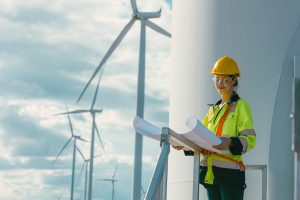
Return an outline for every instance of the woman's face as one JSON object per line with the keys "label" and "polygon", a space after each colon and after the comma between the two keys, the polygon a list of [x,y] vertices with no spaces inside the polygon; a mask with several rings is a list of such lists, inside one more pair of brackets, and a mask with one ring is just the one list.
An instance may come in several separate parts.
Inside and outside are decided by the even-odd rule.
{"label": "woman's face", "polygon": [[215,75],[213,78],[213,79],[215,86],[215,87],[220,94],[232,94],[234,90],[234,85],[236,81],[234,78],[227,75]]}

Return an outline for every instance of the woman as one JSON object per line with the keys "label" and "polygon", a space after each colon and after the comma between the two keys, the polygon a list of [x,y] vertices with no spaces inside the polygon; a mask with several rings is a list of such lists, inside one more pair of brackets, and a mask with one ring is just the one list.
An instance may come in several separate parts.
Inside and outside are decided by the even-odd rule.
{"label": "woman", "polygon": [[[220,150],[229,150],[230,154],[222,155],[204,150],[203,152],[204,156],[200,163],[200,182],[206,189],[209,200],[242,200],[244,195],[244,189],[246,188],[245,179],[245,167],[242,160],[242,155],[250,150],[255,146],[256,140],[256,135],[253,127],[253,123],[250,108],[246,100],[240,98],[237,93],[238,79],[240,72],[237,64],[232,58],[225,56],[217,60],[211,72],[214,75],[213,80],[215,87],[221,97],[221,98],[216,104],[212,105],[202,122],[210,131],[220,137],[222,144],[213,147]],[[176,149],[180,149],[180,147],[175,147]],[[184,152],[188,155],[188,152]]]}

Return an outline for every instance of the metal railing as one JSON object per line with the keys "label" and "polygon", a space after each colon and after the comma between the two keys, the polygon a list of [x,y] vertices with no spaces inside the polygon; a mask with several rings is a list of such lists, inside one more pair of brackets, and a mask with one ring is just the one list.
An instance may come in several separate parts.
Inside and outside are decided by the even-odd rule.
{"label": "metal railing", "polygon": [[[170,151],[170,139],[174,140],[186,148],[190,150],[194,151],[193,182],[193,191],[192,200],[199,200],[199,175],[198,177],[199,172],[200,156],[201,148],[186,139],[181,135],[174,132],[172,129],[163,127],[162,131],[160,145],[162,148],[155,170],[152,177],[146,194],[144,200],[166,200],[167,196],[167,185],[168,163],[168,158]],[[262,200],[267,200],[267,165],[247,165],[247,170],[262,170]]]}
{"label": "metal railing", "polygon": [[262,172],[262,200],[267,200],[267,165],[246,165],[246,169],[248,170],[252,170],[256,171],[257,170],[261,170]]}
{"label": "metal railing", "polygon": [[201,148],[190,142],[180,135],[176,133],[172,130],[164,127],[162,130],[161,140],[160,142],[162,149],[153,175],[148,189],[144,200],[166,200],[167,196],[167,176],[168,162],[168,158],[170,151],[170,140],[171,138],[180,144],[181,144],[190,150],[194,151],[194,167],[193,171],[194,175],[193,186],[193,196],[192,200],[199,200],[199,168],[200,154]]}

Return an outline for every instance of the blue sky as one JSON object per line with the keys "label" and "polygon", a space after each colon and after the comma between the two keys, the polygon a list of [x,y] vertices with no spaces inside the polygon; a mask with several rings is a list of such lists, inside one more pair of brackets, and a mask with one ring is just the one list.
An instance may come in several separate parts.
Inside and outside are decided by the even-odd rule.
{"label": "blue sky", "polygon": [[[70,132],[66,116],[53,116],[53,114],[65,111],[64,102],[68,102],[69,109],[89,108],[95,83],[90,88],[80,103],[76,105],[76,100],[84,86],[106,51],[123,27],[130,20],[131,12],[129,0],[120,0],[118,3],[106,0],[95,0],[77,1],[55,0],[51,1],[41,0],[20,1],[16,0],[1,0],[0,15],[0,100],[1,104],[0,125],[0,200],[7,200],[36,200],[45,200],[56,199],[60,196],[64,199],[69,199],[69,193],[71,169],[71,145],[68,146],[55,165],[51,165],[59,151],[70,136]],[[100,97],[96,104],[97,108],[103,107],[104,112],[96,118],[107,153],[105,154],[96,140],[96,154],[103,154],[95,160],[95,168],[94,179],[101,178],[109,178],[113,172],[116,165],[119,164],[116,187],[116,199],[129,199],[131,194],[133,153],[134,149],[134,133],[132,125],[132,121],[135,115],[137,74],[139,39],[139,23],[138,21],[106,64],[100,87]],[[167,126],[168,120],[169,92],[168,94],[169,81],[170,39],[148,29],[147,35],[145,118],[160,126]],[[144,138],[143,175],[143,186],[147,187],[156,162],[159,151],[159,143]],[[171,16],[170,3],[152,0],[139,0],[138,5],[141,10],[148,11],[158,10],[162,6],[162,17],[153,21],[171,32]],[[75,133],[89,140],[91,129],[91,119],[89,115],[77,115],[71,117]],[[94,199],[110,199],[111,191],[111,184],[94,181]],[[75,199],[81,199],[83,190],[83,178],[76,188]],[[88,158],[89,152],[89,145],[78,142],[78,146]],[[76,169],[76,183],[83,163],[78,154]]]}

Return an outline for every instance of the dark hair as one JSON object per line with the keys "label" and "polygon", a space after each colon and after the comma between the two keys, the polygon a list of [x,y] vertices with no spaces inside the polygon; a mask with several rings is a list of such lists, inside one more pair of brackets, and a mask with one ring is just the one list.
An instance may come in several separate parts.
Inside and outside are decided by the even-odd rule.
{"label": "dark hair", "polygon": [[237,87],[238,85],[238,79],[235,77],[236,82],[235,82],[234,86]]}
{"label": "dark hair", "polygon": [[238,85],[238,80],[236,75],[229,75],[229,77],[233,78],[231,79],[236,81],[234,85],[236,88]]}
{"label": "dark hair", "polygon": [[237,76],[233,75],[228,76],[232,78],[232,80],[235,80],[236,81],[234,85],[233,84],[234,88],[234,91],[233,91],[236,95],[238,91],[238,81]]}

